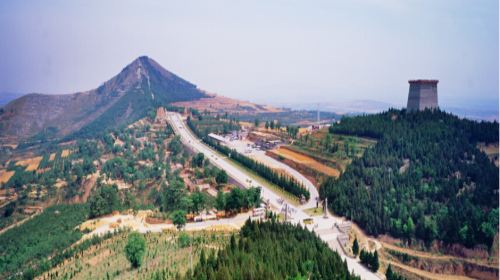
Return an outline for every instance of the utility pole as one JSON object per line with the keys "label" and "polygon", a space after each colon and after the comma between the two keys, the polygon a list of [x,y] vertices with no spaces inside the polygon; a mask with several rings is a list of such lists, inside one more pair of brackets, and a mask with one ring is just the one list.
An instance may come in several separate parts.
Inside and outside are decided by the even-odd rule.
{"label": "utility pole", "polygon": [[319,129],[320,123],[320,113],[319,108],[320,104],[318,102],[317,107],[317,123]]}
{"label": "utility pole", "polygon": [[328,218],[327,211],[328,211],[327,208],[328,202],[327,198],[325,198],[324,207],[324,218]]}
{"label": "utility pole", "polygon": [[285,204],[285,223],[288,219],[288,204]]}

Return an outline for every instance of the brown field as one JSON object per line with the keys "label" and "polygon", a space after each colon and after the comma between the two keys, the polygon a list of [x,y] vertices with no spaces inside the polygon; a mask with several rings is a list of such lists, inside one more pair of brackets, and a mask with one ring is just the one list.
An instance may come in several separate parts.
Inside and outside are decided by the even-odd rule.
{"label": "brown field", "polygon": [[26,167],[26,171],[33,171],[37,169],[43,157],[42,156],[38,156],[36,157],[30,158],[18,161],[16,163],[17,166],[24,166]]}
{"label": "brown field", "polygon": [[479,143],[478,146],[480,149],[480,150],[484,152],[488,155],[500,154],[499,153],[499,143],[497,143],[485,145],[485,143]]}
{"label": "brown field", "polygon": [[290,150],[282,147],[278,147],[280,148],[273,150],[273,152],[280,156],[291,160],[300,164],[307,165],[307,166],[327,175],[337,177],[341,174],[338,170],[323,164],[310,157]]}
{"label": "brown field", "polygon": [[51,153],[49,157],[49,161],[53,161],[55,159],[56,153]]}
{"label": "brown field", "polygon": [[70,155],[71,153],[71,151],[67,149],[64,149],[61,154],[61,158],[64,158]]}
{"label": "brown field", "polygon": [[233,99],[221,96],[214,95],[213,97],[206,98],[202,98],[198,100],[191,101],[185,102],[176,102],[171,104],[174,106],[185,107],[195,109],[199,111],[218,112],[236,113],[240,113],[244,112],[249,113],[276,112],[281,112],[281,110],[270,106],[264,105],[258,105],[250,102],[238,100]]}
{"label": "brown field", "polygon": [[10,178],[14,175],[15,171],[12,171],[0,170],[0,184],[2,184],[8,182]]}

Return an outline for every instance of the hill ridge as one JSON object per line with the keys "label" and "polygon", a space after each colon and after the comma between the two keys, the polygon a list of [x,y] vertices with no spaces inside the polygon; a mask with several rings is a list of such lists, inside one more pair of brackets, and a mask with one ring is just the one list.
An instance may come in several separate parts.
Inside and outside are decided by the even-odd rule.
{"label": "hill ridge", "polygon": [[[189,101],[208,96],[195,85],[167,70],[154,60],[146,56],[140,56],[126,66],[117,74],[94,89],[74,93],[53,95],[38,93],[28,94],[11,101],[0,112],[0,137],[17,137],[23,139],[35,136],[54,137],[59,137],[85,130],[85,135],[94,130],[101,130],[132,121],[145,115],[147,111],[156,106],[169,104],[178,101]],[[106,120],[99,120],[104,116]]]}

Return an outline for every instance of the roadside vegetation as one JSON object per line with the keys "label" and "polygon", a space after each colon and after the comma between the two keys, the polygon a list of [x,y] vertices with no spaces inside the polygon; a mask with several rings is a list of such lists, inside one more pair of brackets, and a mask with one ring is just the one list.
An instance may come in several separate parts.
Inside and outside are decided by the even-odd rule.
{"label": "roadside vegetation", "polygon": [[[307,201],[310,197],[310,193],[306,188],[292,177],[278,173],[271,168],[250,158],[239,153],[235,150],[219,144],[208,137],[208,134],[204,134],[209,130],[205,128],[202,132],[198,126],[198,121],[190,118],[188,118],[187,123],[191,130],[206,143],[221,153],[228,156],[231,159],[241,164],[275,185],[279,186],[288,192],[299,198],[303,196]],[[203,116],[204,119],[211,117],[209,116]]]}

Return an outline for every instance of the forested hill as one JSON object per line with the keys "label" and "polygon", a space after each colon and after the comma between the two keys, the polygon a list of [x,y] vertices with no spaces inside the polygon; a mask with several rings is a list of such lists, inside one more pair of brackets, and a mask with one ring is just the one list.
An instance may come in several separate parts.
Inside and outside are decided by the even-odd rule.
{"label": "forested hill", "polygon": [[205,253],[201,254],[199,263],[195,268],[192,276],[186,275],[185,280],[196,279],[264,279],[268,280],[281,279],[359,279],[359,277],[350,274],[346,262],[341,259],[338,253],[333,251],[313,233],[300,227],[286,223],[279,223],[271,221],[261,223],[248,221],[241,229],[239,240],[232,237],[229,245],[217,252],[213,251],[206,257]]}
{"label": "forested hill", "polygon": [[490,247],[494,236],[498,231],[498,209],[499,169],[477,147],[478,142],[498,142],[499,126],[497,122],[476,122],[462,119],[442,111],[409,113],[404,110],[391,110],[378,114],[345,118],[338,124],[331,125],[330,133],[345,134],[377,138],[378,142],[372,149],[368,149],[361,158],[355,159],[339,179],[330,179],[321,186],[321,194],[328,197],[330,206],[334,212],[351,218],[372,235],[388,233],[396,237],[424,240],[429,243],[434,240],[441,240],[448,244],[460,243],[469,247],[482,244]]}

